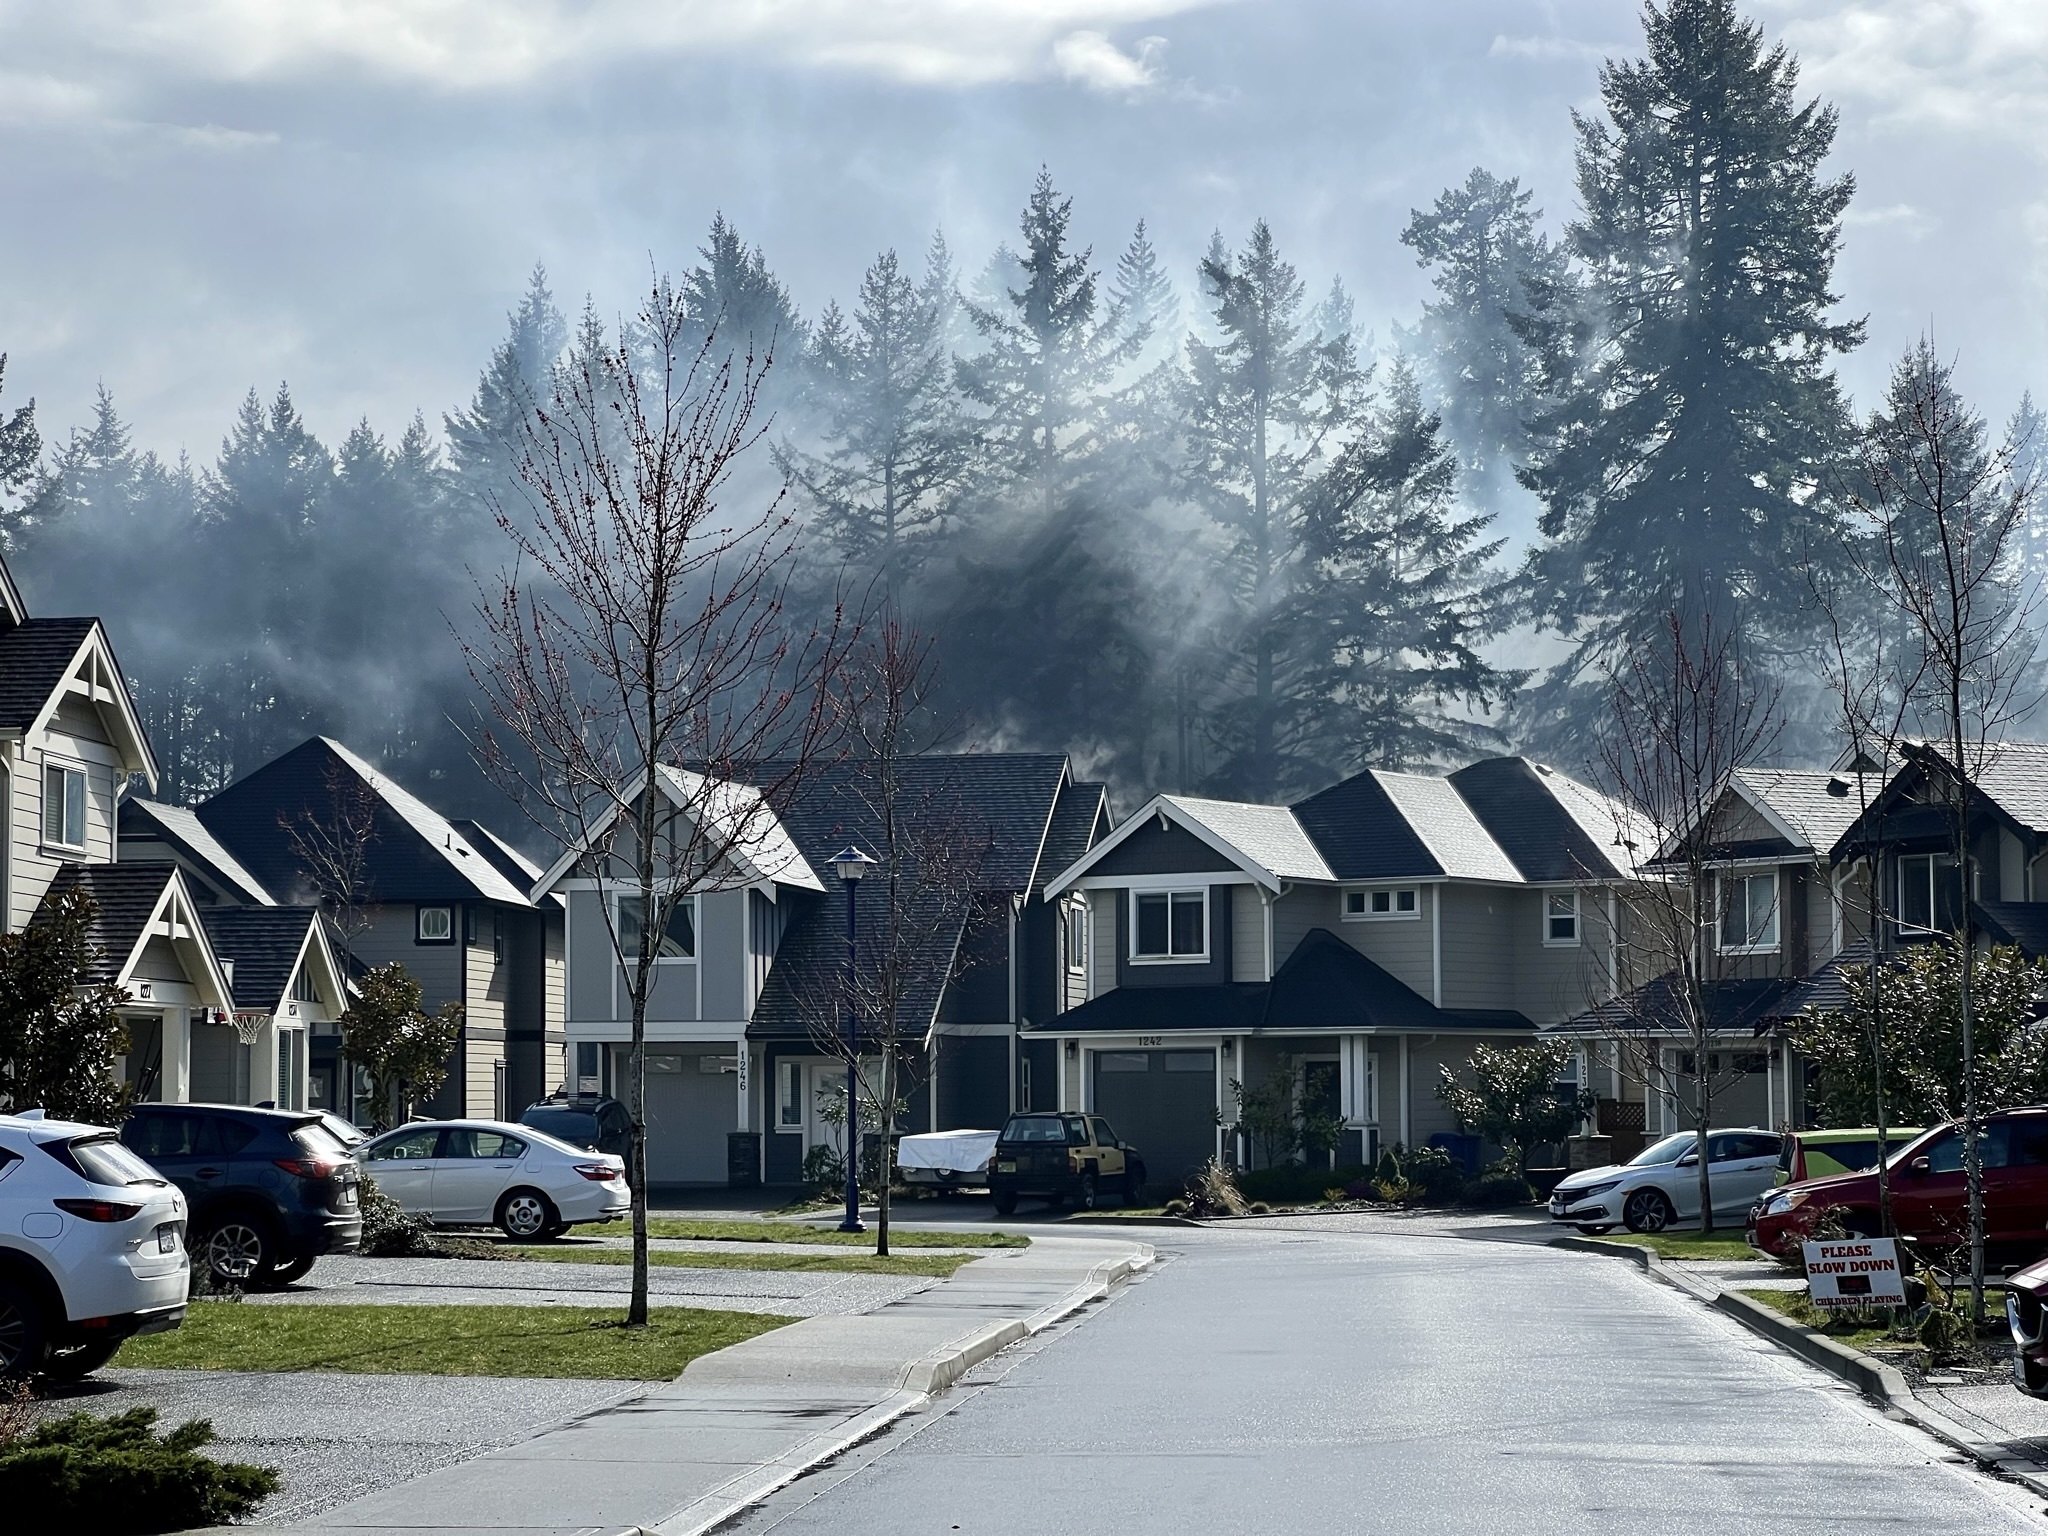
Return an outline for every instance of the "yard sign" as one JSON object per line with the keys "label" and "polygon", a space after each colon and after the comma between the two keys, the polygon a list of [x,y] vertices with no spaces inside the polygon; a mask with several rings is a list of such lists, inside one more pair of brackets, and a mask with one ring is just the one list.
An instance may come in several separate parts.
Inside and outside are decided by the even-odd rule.
{"label": "yard sign", "polygon": [[1857,1238],[1848,1240],[1808,1241],[1802,1245],[1811,1303],[1821,1309],[1882,1305],[1903,1306],[1906,1298],[1895,1243],[1892,1239]]}

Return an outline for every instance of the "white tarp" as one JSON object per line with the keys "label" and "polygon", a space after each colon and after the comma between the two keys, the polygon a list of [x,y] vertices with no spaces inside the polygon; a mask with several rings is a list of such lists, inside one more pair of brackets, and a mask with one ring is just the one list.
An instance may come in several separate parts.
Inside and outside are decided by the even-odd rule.
{"label": "white tarp", "polygon": [[897,1162],[901,1169],[919,1169],[977,1175],[985,1172],[999,1133],[987,1130],[955,1130],[903,1136],[898,1143]]}

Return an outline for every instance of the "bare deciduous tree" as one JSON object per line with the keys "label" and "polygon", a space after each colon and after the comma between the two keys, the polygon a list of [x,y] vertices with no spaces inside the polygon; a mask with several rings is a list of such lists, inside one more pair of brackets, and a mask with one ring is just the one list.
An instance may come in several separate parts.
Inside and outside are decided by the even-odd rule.
{"label": "bare deciduous tree", "polygon": [[846,646],[837,616],[823,631],[796,629],[785,616],[782,591],[796,530],[778,492],[736,515],[725,504],[737,466],[765,429],[754,424],[758,393],[770,359],[736,358],[712,336],[696,343],[683,294],[659,279],[618,342],[557,371],[551,396],[530,418],[519,470],[531,506],[496,516],[517,557],[479,604],[480,637],[465,644],[472,676],[491,707],[472,744],[481,767],[573,858],[576,875],[606,894],[597,904],[631,1015],[626,1085],[634,1262],[628,1327],[647,1323],[646,1016],[659,956],[681,930],[677,913],[696,895],[770,879],[793,852],[769,803],[791,793],[833,736],[832,678]]}

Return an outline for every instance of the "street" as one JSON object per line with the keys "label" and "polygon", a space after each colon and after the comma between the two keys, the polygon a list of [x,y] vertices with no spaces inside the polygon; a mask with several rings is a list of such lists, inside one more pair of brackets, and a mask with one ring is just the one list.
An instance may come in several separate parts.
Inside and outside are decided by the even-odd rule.
{"label": "street", "polygon": [[1673,1536],[1901,1529],[1923,1536],[1973,1536],[2046,1530],[2037,1502],[1955,1463],[1948,1452],[1682,1295],[1620,1262],[1505,1241],[1308,1228],[1276,1222],[1256,1228],[1148,1231],[1165,1263],[1082,1323],[972,1376],[935,1412],[782,1494],[739,1525],[746,1532],[1013,1532],[1358,1531],[1399,1533],[1653,1531]]}

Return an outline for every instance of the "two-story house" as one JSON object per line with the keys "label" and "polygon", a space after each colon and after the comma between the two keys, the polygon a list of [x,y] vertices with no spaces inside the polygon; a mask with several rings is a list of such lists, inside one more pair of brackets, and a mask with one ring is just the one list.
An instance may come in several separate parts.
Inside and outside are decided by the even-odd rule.
{"label": "two-story house", "polygon": [[1304,1088],[1342,1116],[1339,1162],[1369,1161],[1382,1143],[1416,1145],[1456,1126],[1437,1093],[1442,1065],[1460,1063],[1475,1043],[1529,1040],[1539,1027],[1575,1016],[1618,985],[1615,892],[1633,877],[1618,808],[1589,787],[1525,758],[1492,758],[1445,777],[1367,770],[1291,807],[1159,795],[1047,884],[1048,899],[1081,899],[1075,922],[1085,933],[1084,1003],[1028,1030],[1024,1053],[1033,1065],[1031,1106],[1102,1113],[1164,1179],[1213,1155],[1254,1155],[1231,1135],[1242,1106],[1232,1084],[1261,1084],[1284,1054],[1302,1065]]}
{"label": "two-story house", "polygon": [[[849,845],[876,851],[882,833],[853,764],[821,766],[767,811],[768,819],[683,901],[662,939],[647,1016],[649,1174],[655,1184],[797,1183],[811,1149],[841,1143],[826,1113],[845,1067],[824,1041],[846,962],[847,885],[833,875],[830,859]],[[896,1036],[904,1045],[904,1130],[997,1127],[1027,1092],[1019,1031],[1079,998],[1070,901],[1051,898],[1046,882],[1108,828],[1102,785],[1076,782],[1064,754],[930,755],[905,762],[899,812],[913,822],[925,817],[976,847],[971,901],[951,904],[914,939],[913,981],[897,1003]],[[576,1088],[622,1091],[631,1020],[613,935],[631,933],[631,882],[585,850],[570,850],[536,886],[536,895],[561,895],[567,909],[567,1027]],[[705,799],[678,775],[656,776],[670,814],[697,814]],[[883,918],[876,888],[855,886],[871,942]]]}
{"label": "two-story house", "polygon": [[127,1047],[116,1068],[139,1100],[304,1104],[308,1098],[306,1034],[316,1021],[339,1015],[341,980],[314,910],[271,903],[262,927],[218,929],[204,919],[213,895],[159,845],[121,843],[121,809],[131,783],[154,784],[156,765],[105,631],[97,620],[31,618],[4,563],[0,562],[0,889],[0,921],[11,932],[45,919],[46,900],[82,890],[94,904],[92,980],[121,987]]}

